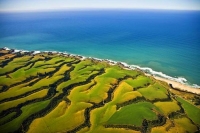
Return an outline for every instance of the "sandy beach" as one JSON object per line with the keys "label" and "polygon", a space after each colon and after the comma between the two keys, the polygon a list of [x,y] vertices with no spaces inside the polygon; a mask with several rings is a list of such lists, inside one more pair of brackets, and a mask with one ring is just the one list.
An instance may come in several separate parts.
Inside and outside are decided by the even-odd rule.
{"label": "sandy beach", "polygon": [[178,82],[167,79],[166,79],[159,77],[154,76],[155,79],[163,81],[169,83],[167,84],[172,84],[173,88],[179,89],[180,90],[189,92],[194,93],[200,95],[200,89],[191,87],[187,85],[182,84]]}

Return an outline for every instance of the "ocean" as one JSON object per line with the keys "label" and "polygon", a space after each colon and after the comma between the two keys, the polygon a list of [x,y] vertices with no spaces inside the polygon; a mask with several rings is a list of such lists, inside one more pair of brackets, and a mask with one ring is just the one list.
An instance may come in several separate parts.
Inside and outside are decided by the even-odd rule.
{"label": "ocean", "polygon": [[24,13],[0,13],[0,48],[5,47],[24,50],[53,51],[65,52],[85,56],[124,62],[130,65],[141,67],[145,70],[158,76],[169,78],[169,77],[191,85],[200,85],[200,11],[187,11],[153,10],[79,10],[69,11],[30,12]]}

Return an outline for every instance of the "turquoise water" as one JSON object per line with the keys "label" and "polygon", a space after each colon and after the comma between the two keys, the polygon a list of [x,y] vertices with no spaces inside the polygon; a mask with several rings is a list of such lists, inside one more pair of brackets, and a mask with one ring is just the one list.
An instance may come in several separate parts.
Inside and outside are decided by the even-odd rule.
{"label": "turquoise water", "polygon": [[200,11],[176,11],[142,10],[97,10],[95,11],[70,11],[27,13],[0,13],[0,47],[6,47],[25,50],[56,51],[66,52],[86,56],[125,62],[131,65],[137,65],[141,67],[148,67],[153,69],[154,71],[161,72],[172,77],[183,77],[191,84],[196,84],[200,85],[200,59]]}

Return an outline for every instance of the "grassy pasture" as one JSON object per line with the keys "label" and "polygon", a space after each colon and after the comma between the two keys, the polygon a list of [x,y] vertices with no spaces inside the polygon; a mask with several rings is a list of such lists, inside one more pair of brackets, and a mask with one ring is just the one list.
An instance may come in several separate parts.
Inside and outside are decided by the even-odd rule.
{"label": "grassy pasture", "polygon": [[157,102],[153,104],[157,107],[158,107],[161,112],[166,116],[168,116],[170,113],[175,112],[179,110],[180,110],[180,108],[176,101],[172,101],[168,102]]}
{"label": "grassy pasture", "polygon": [[16,113],[17,112],[12,112],[2,118],[0,120],[0,124],[2,124],[6,121],[13,117]]}
{"label": "grassy pasture", "polygon": [[[70,106],[64,101],[63,101],[59,103],[59,104],[55,109],[45,116],[41,118],[35,119],[30,126],[29,133],[34,132],[57,132],[61,131],[65,132],[68,130],[72,129],[81,124],[84,122],[84,109],[92,105],[85,103],[78,103],[74,105],[73,102]],[[80,110],[80,107],[84,108]],[[62,123],[64,124],[61,124]]]}
{"label": "grassy pasture", "polygon": [[90,129],[91,132],[97,128],[105,124],[109,119],[116,111],[116,106],[110,103],[106,104],[103,107],[95,109],[96,110],[92,110],[90,115],[91,117],[91,123],[92,125]]}
{"label": "grassy pasture", "polygon": [[130,79],[126,81],[126,82],[134,88],[137,88],[144,87],[148,84],[152,84],[153,82],[149,77],[142,75],[139,76],[135,79]]}
{"label": "grassy pasture", "polygon": [[60,61],[63,59],[56,57],[54,57],[52,58],[51,59],[47,61],[45,60],[41,61],[37,61],[34,65],[33,67],[35,68],[40,67],[46,65],[51,65],[56,63],[54,62]]}
{"label": "grassy pasture", "polygon": [[44,86],[48,86],[53,83],[62,78],[63,78],[62,74],[61,76],[57,76],[49,78],[48,77],[40,80],[37,82],[32,86],[27,86],[27,85],[29,82],[25,84],[22,84],[11,88],[10,87],[8,91],[0,93],[0,97],[1,95],[0,100],[11,97],[13,97],[24,94],[25,93],[29,92]]}
{"label": "grassy pasture", "polygon": [[137,97],[141,97],[142,95],[137,91],[133,91],[132,85],[131,87],[129,84],[128,85],[126,81],[129,80],[128,78],[127,80],[125,80],[119,84],[119,85],[114,92],[114,97],[112,101],[116,103],[122,103],[136,98]]}
{"label": "grassy pasture", "polygon": [[38,92],[32,94],[26,97],[11,101],[2,103],[1,105],[0,103],[0,111],[1,111],[5,110],[9,108],[16,107],[18,104],[26,102],[26,101],[38,98],[42,98],[42,97],[46,96],[46,95],[48,91],[49,90],[46,89],[42,90]]}
{"label": "grassy pasture", "polygon": [[7,91],[0,93],[0,100],[2,100],[6,98],[18,96],[19,95],[25,93],[25,91],[21,88],[28,86],[28,84],[36,80],[37,80],[37,78],[30,81],[31,82],[26,82],[26,83],[15,86],[12,87],[7,90]]}
{"label": "grassy pasture", "polygon": [[70,69],[70,67],[65,64],[62,66],[61,67],[57,72],[54,72],[56,73],[52,76],[58,76],[64,74],[65,72],[66,71]]}
{"label": "grassy pasture", "polygon": [[13,69],[21,66],[24,66],[31,58],[31,56],[24,56],[22,57],[16,58],[5,66],[6,67],[0,68],[0,74],[3,74],[10,71],[15,70]]}
{"label": "grassy pasture", "polygon": [[[99,65],[91,66],[87,66],[89,67],[84,68],[85,64],[89,62],[89,63],[93,63],[89,60],[84,60],[86,61],[83,61],[77,64],[73,65],[74,66],[75,66],[74,70],[70,73],[70,80],[67,81],[62,83],[59,86],[58,84],[57,90],[58,92],[62,92],[62,89],[69,85],[74,83],[78,83],[84,81],[90,77],[92,75],[97,73],[103,66]],[[95,67],[96,66],[98,67]]]}
{"label": "grassy pasture", "polygon": [[90,76],[97,73],[97,71],[94,71],[88,75],[80,75],[82,76],[76,75],[76,77],[72,78],[74,79],[68,80],[65,82],[63,82],[57,86],[56,90],[59,92],[62,92],[62,89],[74,83],[78,83],[84,81]]}
{"label": "grassy pasture", "polygon": [[158,111],[158,109],[152,104],[148,102],[139,102],[139,103],[128,105],[124,107],[123,107],[115,113],[112,116],[107,122],[106,124],[115,125],[130,125],[141,126],[144,119],[151,120],[156,120],[157,118],[157,114],[151,111],[152,109]]}
{"label": "grassy pasture", "polygon": [[39,102],[38,102],[25,106],[21,108],[22,112],[23,113],[19,116],[21,117],[18,117],[15,119],[1,126],[0,125],[1,132],[5,132],[4,133],[8,132],[12,132],[16,130],[20,127],[22,122],[29,116],[42,109],[46,107],[50,100],[45,101]]}
{"label": "grassy pasture", "polygon": [[[0,131],[4,133],[17,131],[25,119],[43,109],[51,102],[51,104],[48,108],[48,114],[39,114],[38,118],[34,119],[31,124],[26,127],[28,133],[63,132],[67,132],[70,130],[75,129],[85,122],[86,118],[90,118],[89,119],[90,127],[84,126],[78,130],[79,133],[83,132],[94,133],[113,133],[127,133],[131,132],[136,133],[140,132],[129,128],[128,125],[143,128],[142,125],[144,119],[151,121],[160,119],[157,114],[163,114],[166,120],[163,126],[155,125],[150,125],[149,130],[154,133],[175,132],[195,132],[200,124],[198,117],[200,114],[200,109],[184,99],[193,99],[195,95],[173,90],[174,95],[172,96],[170,87],[165,83],[146,76],[140,71],[124,69],[117,65],[110,65],[105,61],[102,62],[90,59],[85,59],[79,62],[78,58],[61,56],[56,54],[41,53],[36,55],[18,57],[7,64],[4,68],[0,68],[0,91],[3,87],[8,86],[8,90],[0,92],[0,101],[4,99],[18,96],[33,91],[42,87],[46,87],[45,89],[28,95],[28,96],[5,102],[0,103],[0,114],[4,110],[14,107],[29,100],[33,100],[38,98],[42,98],[46,96],[50,85],[54,85],[57,92],[51,99],[44,101],[29,104],[21,107],[22,114],[11,121],[0,126]],[[12,111],[5,116],[0,116],[0,124],[8,120],[17,113]],[[179,111],[182,107],[186,114],[175,114],[175,117],[168,117],[169,114],[173,112]],[[0,56],[0,60],[1,62],[6,56],[13,57],[17,55],[13,53]],[[20,82],[32,76],[35,76],[32,80],[25,82]],[[62,95],[63,92],[63,88],[70,89],[66,95]],[[12,71],[16,68],[19,68],[17,70],[4,76],[3,73]],[[86,108],[90,108],[89,112],[87,117],[85,115]],[[63,74],[70,69],[69,77]],[[77,85],[72,88],[65,88],[75,83]],[[120,125],[127,128],[120,128],[115,125]],[[36,63],[27,65],[30,61]],[[50,75],[49,73],[55,70],[57,71]],[[37,73],[44,74],[46,76],[41,76]],[[18,85],[12,86],[14,83],[19,83]],[[105,126],[110,125],[115,128],[107,127]],[[88,79],[89,77],[95,75],[95,77]],[[183,98],[178,97],[183,94]],[[107,97],[111,95],[111,99]],[[142,97],[146,99],[139,99]],[[39,81],[33,82],[39,79]],[[31,85],[30,83],[35,83]],[[179,101],[181,105],[178,104]]]}
{"label": "grassy pasture", "polygon": [[170,133],[174,133],[169,130],[172,128],[173,128],[173,122],[169,119],[167,119],[166,123],[162,126],[153,127],[151,131],[153,133],[167,133],[165,132]]}
{"label": "grassy pasture", "polygon": [[6,75],[4,76],[0,76],[0,85],[4,86],[3,85],[9,86],[18,82],[18,80],[12,79],[6,76]]}
{"label": "grassy pasture", "polygon": [[88,131],[86,130],[88,129],[86,129],[81,132],[78,133],[86,133],[84,132],[91,133],[140,133],[140,131],[136,131],[128,129],[122,128],[104,128],[103,126],[99,126],[101,127],[95,128],[95,129],[91,131],[92,130]]}
{"label": "grassy pasture", "polygon": [[108,90],[113,86],[111,85],[117,84],[118,79],[121,78],[125,77],[126,75],[133,76],[134,76],[138,73],[130,73],[126,70],[122,71],[124,70],[121,71],[119,67],[113,66],[111,67],[106,69],[104,74],[101,75],[95,78],[96,83],[97,83],[96,85],[92,87],[91,92],[90,90],[89,95],[91,99],[90,101],[93,102],[97,102],[97,103],[107,98],[107,94]]}
{"label": "grassy pasture", "polygon": [[200,120],[198,116],[200,116],[200,109],[197,107],[193,105],[187,101],[186,101],[183,99],[179,97],[175,98],[180,102],[183,108],[190,119],[192,119],[193,122],[200,125]]}
{"label": "grassy pasture", "polygon": [[172,133],[179,132],[177,133],[191,132],[189,133],[196,132],[197,131],[197,127],[191,123],[191,122],[188,118],[182,117],[184,118],[175,119],[174,122],[175,126],[170,128],[168,132]]}
{"label": "grassy pasture", "polygon": [[22,68],[11,74],[10,75],[11,77],[4,76],[0,76],[0,84],[4,84],[8,86],[12,85],[13,84],[24,80],[29,77],[33,76],[37,76],[39,74],[37,73],[43,74],[51,72],[55,70],[55,68],[34,68],[26,70],[28,68],[32,65],[30,64],[29,66]]}
{"label": "grassy pasture", "polygon": [[151,100],[160,99],[164,99],[168,98],[167,94],[168,94],[167,90],[159,84],[157,83],[154,84],[149,86],[145,88],[138,89],[138,90],[146,99]]}
{"label": "grassy pasture", "polygon": [[69,96],[68,97],[70,101],[77,102],[89,102],[89,98],[88,94],[90,90],[90,87],[95,83],[93,79],[92,82],[91,82],[88,84],[81,86],[76,87],[72,90],[71,91]]}

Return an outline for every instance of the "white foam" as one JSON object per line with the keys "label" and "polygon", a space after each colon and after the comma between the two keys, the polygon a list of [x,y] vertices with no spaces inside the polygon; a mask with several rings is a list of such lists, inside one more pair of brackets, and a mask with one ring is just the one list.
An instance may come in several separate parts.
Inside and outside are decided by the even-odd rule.
{"label": "white foam", "polygon": [[3,48],[6,50],[11,50],[9,48],[5,47]]}
{"label": "white foam", "polygon": [[[200,88],[200,86],[196,84],[190,85],[192,84],[188,84],[187,79],[186,79],[182,77],[172,77],[161,72],[154,71],[152,68],[145,67],[141,67],[137,65],[128,65],[127,63],[123,62],[119,62],[108,59],[104,59],[106,62],[107,60],[110,65],[117,65],[115,64],[120,63],[126,68],[134,70],[134,69],[138,69],[144,72],[144,73],[151,74],[151,75],[160,77],[171,80],[184,84],[188,85],[195,88]],[[65,52],[49,51],[42,51],[47,53],[49,52],[61,54],[61,53],[65,55],[74,56],[80,56],[81,58],[81,60],[88,59],[86,58],[91,59],[92,59],[100,61],[103,61],[103,59],[95,58],[91,57],[87,57],[79,55],[72,54],[66,53],[66,50]],[[34,51],[33,55],[34,54],[37,54],[42,52],[40,51]],[[20,50],[14,49],[14,52],[19,52],[23,50]],[[9,48],[5,47],[3,48],[6,50],[10,50]],[[22,51],[28,52],[30,51],[26,51],[24,50]]]}
{"label": "white foam", "polygon": [[200,86],[196,84],[193,84],[193,87],[196,88],[200,88]]}
{"label": "white foam", "polygon": [[34,51],[33,54],[37,54],[41,53],[41,51]]}
{"label": "white foam", "polygon": [[96,58],[92,58],[98,61],[104,61],[102,59]]}
{"label": "white foam", "polygon": [[59,52],[56,51],[50,51],[55,54]]}
{"label": "white foam", "polygon": [[21,51],[21,50],[14,49],[14,53],[17,53]]}
{"label": "white foam", "polygon": [[21,52],[25,52],[23,53],[28,52],[30,51],[25,50],[21,50]]}

